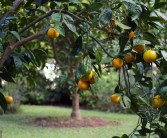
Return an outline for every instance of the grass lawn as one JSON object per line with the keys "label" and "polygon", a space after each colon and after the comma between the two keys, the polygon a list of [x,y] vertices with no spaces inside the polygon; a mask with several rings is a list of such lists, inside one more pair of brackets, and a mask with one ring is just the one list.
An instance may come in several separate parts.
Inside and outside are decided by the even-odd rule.
{"label": "grass lawn", "polygon": [[25,105],[27,106],[21,106],[22,112],[18,114],[12,114],[4,115],[0,116],[0,130],[2,130],[2,138],[110,138],[115,135],[120,136],[125,133],[129,134],[133,129],[136,125],[137,121],[137,116],[133,115],[126,114],[108,113],[95,111],[81,110],[81,113],[83,117],[98,117],[111,121],[117,121],[121,123],[118,125],[114,125],[110,124],[110,125],[104,127],[88,128],[49,128],[36,126],[26,123],[30,120],[37,117],[67,117],[71,114],[71,109],[67,108],[58,107],[50,106],[29,106]]}

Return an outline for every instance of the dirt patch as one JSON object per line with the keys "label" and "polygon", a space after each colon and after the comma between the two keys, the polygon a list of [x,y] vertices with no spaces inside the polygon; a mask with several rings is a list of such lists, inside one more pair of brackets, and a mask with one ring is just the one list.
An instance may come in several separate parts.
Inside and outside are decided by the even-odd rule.
{"label": "dirt patch", "polygon": [[44,118],[37,118],[33,120],[32,119],[32,124],[36,126],[51,127],[63,128],[68,127],[66,128],[77,127],[101,127],[106,126],[110,124],[115,125],[119,125],[120,123],[116,121],[108,121],[95,117],[87,118],[83,118],[80,120],[75,120],[71,118],[61,118],[63,119],[50,117],[46,117]]}

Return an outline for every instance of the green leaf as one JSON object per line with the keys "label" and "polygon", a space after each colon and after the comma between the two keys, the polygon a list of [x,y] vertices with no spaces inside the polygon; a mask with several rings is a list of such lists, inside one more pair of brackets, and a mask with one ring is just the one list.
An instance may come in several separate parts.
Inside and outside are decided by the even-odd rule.
{"label": "green leaf", "polygon": [[120,53],[124,51],[126,45],[129,39],[128,37],[129,33],[128,32],[125,32],[121,33],[121,34],[119,38],[119,41]]}
{"label": "green leaf", "polygon": [[81,78],[81,77],[85,76],[86,72],[87,72],[85,67],[84,64],[80,63],[75,72],[75,80],[77,84],[78,82]]}
{"label": "green leaf", "polygon": [[30,59],[31,63],[36,66],[39,66],[36,60],[36,58],[33,52],[31,51],[29,51]]}
{"label": "green leaf", "polygon": [[44,3],[48,2],[50,0],[35,0],[36,4],[39,6],[43,4]]}
{"label": "green leaf", "polygon": [[120,137],[123,138],[128,138],[130,137],[126,134],[124,134]]}
{"label": "green leaf", "polygon": [[5,112],[7,108],[7,103],[3,94],[0,92],[0,105]]}
{"label": "green leaf", "polygon": [[14,62],[16,69],[18,69],[22,67],[22,62],[20,58],[16,55],[13,56]]}
{"label": "green leaf", "polygon": [[140,40],[134,44],[135,46],[138,45],[147,44],[151,44],[151,42],[146,40]]}
{"label": "green leaf", "polygon": [[161,50],[161,53],[162,55],[165,60],[166,62],[167,60],[167,52],[165,50]]}
{"label": "green leaf", "polygon": [[163,60],[161,60],[160,65],[160,67],[159,67],[162,74],[162,75],[166,75],[167,73],[167,69],[166,71],[167,65],[167,60],[166,62],[163,58]]}
{"label": "green leaf", "polygon": [[117,20],[115,20],[115,24],[119,26],[120,28],[125,29],[130,29],[132,28],[123,24]]}
{"label": "green leaf", "polygon": [[74,56],[80,53],[82,49],[83,42],[82,41],[82,36],[79,36],[76,41],[74,46],[71,52],[71,55]]}
{"label": "green leaf", "polygon": [[55,24],[55,28],[57,31],[58,32],[63,36],[65,36],[65,32],[64,28],[63,28],[61,23],[59,22],[58,22]]}
{"label": "green leaf", "polygon": [[1,43],[0,44],[0,52],[3,52],[3,47]]}
{"label": "green leaf", "polygon": [[36,83],[34,79],[34,78],[29,76],[28,78],[27,76],[27,81],[29,85],[32,89],[35,89],[36,87]]}
{"label": "green leaf", "polygon": [[137,131],[141,134],[139,135],[146,136],[147,136],[147,133],[152,133],[153,131],[147,128],[143,128]]}
{"label": "green leaf", "polygon": [[132,0],[124,0],[122,1],[126,2],[136,5],[136,3]]}
{"label": "green leaf", "polygon": [[72,17],[68,15],[63,15],[63,21],[68,28],[70,30],[75,33],[76,33],[76,28],[74,24],[74,21]]}
{"label": "green leaf", "polygon": [[58,22],[60,22],[61,18],[61,14],[59,13],[53,13],[51,16],[52,19],[55,20],[56,24]]}
{"label": "green leaf", "polygon": [[139,95],[138,97],[145,105],[150,106],[149,102]]}
{"label": "green leaf", "polygon": [[129,96],[128,98],[125,94],[122,98],[121,103],[122,107],[125,108],[130,108],[131,106],[131,100],[129,98]]}
{"label": "green leaf", "polygon": [[103,5],[101,2],[95,2],[91,4],[89,8],[89,11],[92,12],[99,10]]}
{"label": "green leaf", "polygon": [[10,74],[5,72],[6,73],[2,72],[4,73],[0,73],[0,77],[4,80],[8,82],[14,82],[14,80]]}
{"label": "green leaf", "polygon": [[140,14],[141,16],[142,10],[142,9],[140,5],[138,5],[130,0],[124,0],[125,5],[126,9],[128,12],[132,19],[132,21],[137,20],[135,19],[139,18]]}
{"label": "green leaf", "polygon": [[109,8],[105,8],[107,9],[104,9],[101,13],[99,17],[99,26],[102,27],[106,26],[109,22],[110,24],[110,22],[112,18],[112,10]]}
{"label": "green leaf", "polygon": [[96,62],[99,64],[101,61],[103,56],[103,52],[101,48],[98,48],[95,52]]}
{"label": "green leaf", "polygon": [[144,35],[144,39],[149,41],[154,45],[160,45],[160,44],[157,38],[152,34],[148,32],[144,32],[143,37]]}
{"label": "green leaf", "polygon": [[10,31],[11,35],[12,33],[20,42],[20,34],[19,36],[18,32],[14,31]]}
{"label": "green leaf", "polygon": [[165,6],[166,4],[167,6],[167,2],[158,2],[160,3],[156,3],[154,6],[154,9],[159,9]]}

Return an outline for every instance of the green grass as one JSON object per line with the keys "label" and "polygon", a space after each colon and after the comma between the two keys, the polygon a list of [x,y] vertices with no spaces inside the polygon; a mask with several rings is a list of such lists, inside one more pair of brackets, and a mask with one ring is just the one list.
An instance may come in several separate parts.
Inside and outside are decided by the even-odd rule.
{"label": "green grass", "polygon": [[112,125],[112,124],[105,127],[90,128],[49,128],[36,126],[26,123],[30,120],[37,117],[67,117],[71,114],[71,109],[51,106],[21,106],[22,112],[23,113],[15,114],[9,114],[0,116],[0,130],[2,130],[2,134],[3,138],[110,138],[115,135],[120,136],[125,133],[129,134],[133,129],[135,126],[137,122],[137,116],[133,115],[125,114],[110,113],[86,110],[81,110],[81,113],[83,117],[98,117],[111,121],[116,121],[120,122],[120,125]]}

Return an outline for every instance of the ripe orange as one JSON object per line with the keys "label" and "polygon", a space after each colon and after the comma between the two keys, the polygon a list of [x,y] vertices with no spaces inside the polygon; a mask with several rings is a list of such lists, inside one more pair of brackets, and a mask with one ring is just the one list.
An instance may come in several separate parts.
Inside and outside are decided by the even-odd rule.
{"label": "ripe orange", "polygon": [[92,71],[87,75],[89,76],[84,76],[81,78],[83,81],[87,81],[91,80],[93,76],[93,72]]}
{"label": "ripe orange", "polygon": [[123,65],[123,60],[119,58],[114,58],[116,59],[113,59],[112,63],[113,67],[115,67],[117,69],[121,68]]}
{"label": "ripe orange", "polygon": [[85,81],[84,81],[81,79],[80,79],[77,85],[78,89],[83,90],[88,90],[89,86],[89,83]]}
{"label": "ripe orange", "polygon": [[94,84],[95,82],[95,80],[93,76],[89,81],[90,84]]}
{"label": "ripe orange", "polygon": [[139,52],[144,51],[145,47],[145,44],[140,44],[142,45],[138,45],[134,47],[133,46],[133,50],[136,50],[134,51]]}
{"label": "ripe orange", "polygon": [[149,62],[153,62],[157,59],[157,55],[155,51],[151,50],[148,50],[144,52],[143,57],[143,58],[145,61],[151,63]]}
{"label": "ripe orange", "polygon": [[119,104],[121,99],[121,97],[116,94],[112,94],[111,97],[110,97],[112,102],[116,104]]}
{"label": "ripe orange", "polygon": [[7,104],[11,104],[13,101],[13,97],[11,96],[5,96],[5,101],[6,99]]}
{"label": "ripe orange", "polygon": [[58,32],[53,28],[49,28],[47,33],[48,37],[52,38],[56,38],[59,37],[59,32]]}
{"label": "ripe orange", "polygon": [[165,103],[165,100],[163,99],[158,95],[156,95],[155,97],[154,95],[153,106],[153,107],[158,108],[162,107]]}
{"label": "ripe orange", "polygon": [[127,53],[129,54],[124,57],[124,58],[127,63],[131,63],[135,61],[136,60],[136,56],[131,53]]}
{"label": "ripe orange", "polygon": [[129,34],[129,39],[134,37],[134,32],[132,30]]}

